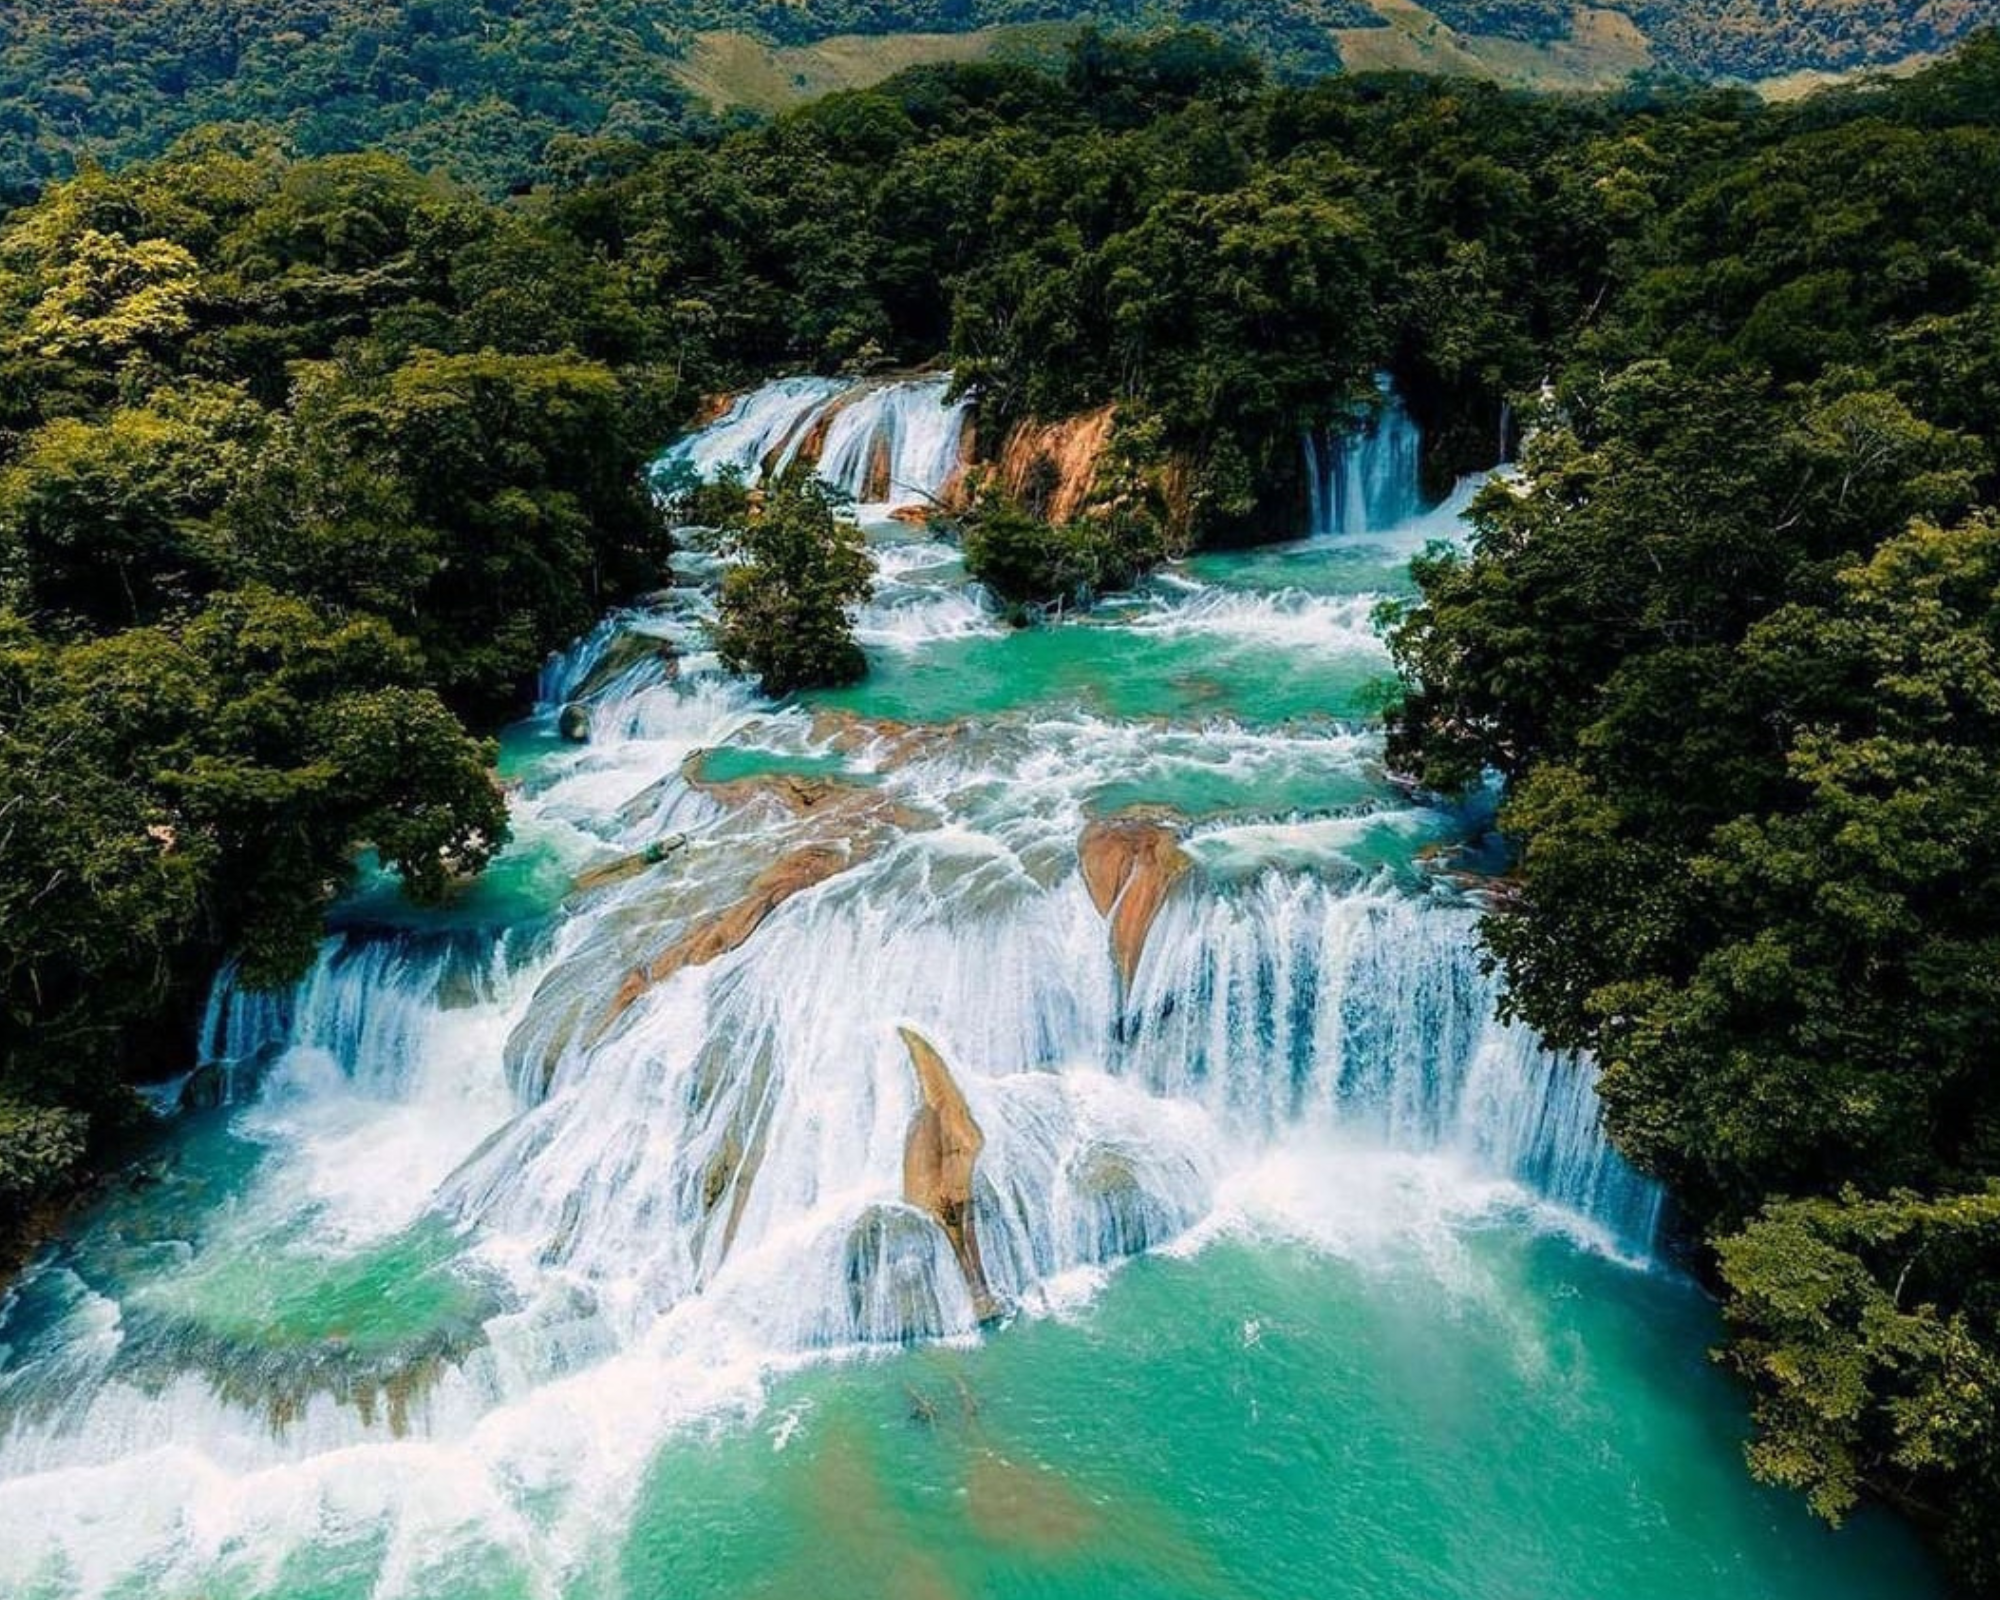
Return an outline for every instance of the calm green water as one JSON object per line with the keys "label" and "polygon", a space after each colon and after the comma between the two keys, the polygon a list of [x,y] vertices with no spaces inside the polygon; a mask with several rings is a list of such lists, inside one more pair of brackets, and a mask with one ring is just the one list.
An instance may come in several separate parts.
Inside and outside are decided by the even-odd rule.
{"label": "calm green water", "polygon": [[1441,1600],[1681,1600],[1685,1597],[1906,1596],[1927,1592],[1908,1542],[1878,1523],[1835,1537],[1813,1526],[1797,1503],[1747,1487],[1736,1461],[1741,1408],[1702,1356],[1716,1329],[1706,1304],[1679,1281],[1630,1271],[1528,1231],[1476,1227],[1456,1236],[1402,1240],[1416,1260],[1354,1259],[1291,1240],[1226,1240],[1186,1259],[1141,1259],[1074,1316],[1014,1327],[971,1348],[941,1348],[804,1376],[779,1386],[757,1424],[671,1447],[655,1465],[619,1569],[633,1591],[715,1600],[965,1596],[1156,1600]]}
{"label": "calm green water", "polygon": [[1265,633],[1270,614],[1246,607],[1239,620],[1202,628],[1136,609],[1120,626],[1100,616],[1068,624],[940,641],[919,652],[885,652],[874,661],[868,678],[852,688],[814,694],[811,702],[908,722],[947,722],[1069,704],[1112,719],[1171,718],[1187,722],[1228,716],[1261,725],[1309,715],[1358,716],[1378,710],[1391,679],[1368,625],[1369,607],[1364,600],[1336,619],[1305,612],[1294,632]]}

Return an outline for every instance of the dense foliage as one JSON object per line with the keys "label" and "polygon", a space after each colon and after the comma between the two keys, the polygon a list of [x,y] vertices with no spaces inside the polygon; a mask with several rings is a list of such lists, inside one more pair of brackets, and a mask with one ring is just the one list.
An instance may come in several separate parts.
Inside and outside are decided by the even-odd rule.
{"label": "dense foliage", "polygon": [[2000,999],[2000,855],[1992,775],[2000,743],[2000,318],[2000,42],[1991,38],[1895,92],[1829,99],[1755,129],[1663,204],[1656,148],[1631,153],[1652,220],[1621,249],[1601,314],[1571,349],[1517,485],[1486,493],[1471,554],[1433,554],[1394,641],[1412,685],[1394,752],[1432,785],[1456,789],[1494,768],[1511,784],[1502,822],[1521,850],[1514,895],[1487,925],[1514,1011],[1556,1043],[1597,1053],[1607,1122],[1622,1149],[1670,1182],[1715,1248],[1735,1338],[1729,1357],[1760,1392],[1754,1466],[1837,1516],[1873,1488],[1938,1520],[1961,1572],[1982,1588],[2000,1582],[1994,1467],[2000,1459],[2000,1272],[1990,1198],[2000,1171],[2000,1081],[1990,1050]]}
{"label": "dense foliage", "polygon": [[0,234],[0,1210],[32,1193],[134,1115],[124,1079],[186,1062],[186,1008],[225,951],[255,980],[287,980],[312,956],[325,908],[365,840],[418,897],[439,897],[505,840],[506,817],[477,728],[516,704],[523,680],[614,597],[658,578],[666,543],[636,472],[673,385],[639,359],[637,320],[615,285],[562,237],[372,155],[296,164],[259,139],[216,136],[151,170],[80,178],[10,218]]}
{"label": "dense foliage", "polygon": [[[1838,71],[1888,64],[1915,55],[1946,50],[1990,18],[1977,0],[1603,0],[1604,9],[1624,14],[1646,39],[1659,66],[1700,77],[1769,78],[1803,70]],[[1577,9],[1569,0],[1428,0],[1425,9],[1458,32],[1544,43],[1572,37]]]}
{"label": "dense foliage", "polygon": [[303,152],[318,154],[381,147],[493,189],[515,187],[558,170],[564,136],[603,136],[654,141],[707,120],[673,83],[671,66],[685,50],[685,35],[652,7],[629,0],[106,0],[0,0],[0,195],[28,192],[88,157],[110,163],[157,154],[178,135],[208,122],[251,121],[283,127]]}
{"label": "dense foliage", "polygon": [[756,675],[765,693],[779,697],[807,687],[851,683],[863,675],[867,663],[853,635],[849,609],[868,596],[874,571],[859,527],[835,493],[800,461],[720,530],[720,549],[735,561],[722,580],[714,638],[719,657],[728,668]]}
{"label": "dense foliage", "polygon": [[[1384,28],[1389,18],[1368,0],[679,0],[672,8],[615,0],[0,0],[0,197],[25,196],[90,159],[114,164],[159,154],[177,135],[210,122],[251,121],[282,127],[306,155],[379,147],[497,193],[571,175],[580,137],[656,143],[714,122],[675,78],[697,30],[729,30],[778,44],[804,45],[838,35],[952,32],[1016,23],[1092,23],[1109,28],[1207,27],[1250,50],[1283,76],[1322,74],[1342,66],[1338,30]],[[1660,68],[1697,76],[1763,77],[1804,68],[1853,69],[1950,47],[1991,12],[1978,0],[1605,0],[1644,32]],[[1434,0],[1428,11],[1459,33],[1546,42],[1571,36],[1576,10],[1565,0]]]}
{"label": "dense foliage", "polygon": [[1643,30],[1662,62],[1681,70],[1752,78],[1778,75],[1801,69],[1839,70],[1887,63],[1919,53],[1944,51],[1992,20],[1990,10],[1976,0],[1610,0]]}

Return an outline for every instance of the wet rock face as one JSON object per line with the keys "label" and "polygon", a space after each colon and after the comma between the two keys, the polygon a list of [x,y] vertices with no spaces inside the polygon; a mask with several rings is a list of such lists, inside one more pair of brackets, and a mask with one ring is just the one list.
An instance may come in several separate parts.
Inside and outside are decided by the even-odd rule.
{"label": "wet rock face", "polygon": [[1175,828],[1150,818],[1126,817],[1093,822],[1086,827],[1079,842],[1079,858],[1084,881],[1096,908],[1109,921],[1112,951],[1123,981],[1129,986],[1137,970],[1152,925],[1174,884],[1189,870],[1193,861],[1181,850]]}
{"label": "wet rock face", "polygon": [[945,1061],[930,1044],[910,1028],[899,1031],[918,1081],[920,1104],[910,1126],[904,1150],[904,1199],[935,1218],[950,1242],[971,1293],[976,1314],[983,1320],[996,1314],[997,1306],[984,1274],[973,1217],[973,1187],[977,1161],[985,1139]]}
{"label": "wet rock face", "polygon": [[693,925],[645,967],[631,973],[619,989],[598,1031],[599,1035],[648,990],[686,967],[704,965],[741,946],[774,910],[786,900],[854,864],[859,852],[814,844],[786,854],[760,873],[743,897]]}
{"label": "wet rock face", "polygon": [[573,886],[576,894],[585,894],[623,882],[670,858],[687,847],[685,834],[674,833],[656,841],[635,852],[579,873]]}
{"label": "wet rock face", "polygon": [[1029,505],[1043,519],[1059,524],[1071,521],[1084,509],[1096,484],[1098,469],[1115,428],[1115,408],[1107,406],[1052,422],[1024,421],[1011,430],[1001,449],[997,467],[1002,484],[1013,497]]}
{"label": "wet rock face", "polygon": [[[607,689],[643,660],[657,660],[667,681],[672,681],[677,674],[679,665],[677,653],[671,641],[652,635],[634,632],[622,632],[609,644],[572,695],[572,703],[587,702]],[[587,713],[582,737],[588,737]],[[572,706],[565,706],[563,715],[567,715]]]}
{"label": "wet rock face", "polygon": [[197,1068],[182,1086],[179,1098],[180,1107],[185,1111],[196,1112],[214,1110],[228,1103],[230,1098],[228,1069],[220,1062],[209,1062]]}

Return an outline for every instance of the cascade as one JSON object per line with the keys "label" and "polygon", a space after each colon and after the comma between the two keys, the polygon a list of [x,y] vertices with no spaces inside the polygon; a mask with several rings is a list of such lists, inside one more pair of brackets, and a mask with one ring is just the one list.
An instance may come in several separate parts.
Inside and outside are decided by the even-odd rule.
{"label": "cascade", "polygon": [[780,473],[801,457],[814,463],[818,475],[866,508],[929,502],[944,493],[960,466],[971,414],[970,399],[946,400],[952,378],[946,374],[858,382],[806,376],[773,381],[735,400],[721,419],[672,446],[657,463],[656,480],[667,485],[690,474],[703,479],[732,466],[754,484]]}
{"label": "cascade", "polygon": [[[1416,898],[1376,877],[1240,863],[1195,872],[1169,896],[1126,983],[1075,864],[1085,793],[1126,758],[1109,729],[959,735],[934,751],[873,753],[872,787],[795,817],[766,802],[728,811],[688,791],[678,763],[718,722],[713,674],[666,682],[641,658],[601,691],[634,741],[620,751],[661,774],[605,826],[628,848],[672,825],[693,832],[669,874],[645,874],[579,903],[554,940],[504,936],[490,948],[404,935],[344,934],[287,1001],[241,995],[225,975],[211,1004],[209,1054],[237,1057],[272,1045],[335,1062],[359,1090],[395,1095],[458,1007],[489,1001],[508,975],[518,993],[505,1057],[518,1114],[445,1180],[429,1203],[441,1217],[593,1289],[629,1336],[697,1293],[743,1297],[777,1348],[833,1346],[969,1331],[979,1317],[942,1232],[901,1198],[902,1149],[918,1095],[899,1027],[913,1027],[949,1064],[984,1138],[971,1205],[992,1293],[1003,1306],[1030,1301],[1047,1278],[1170,1240],[1212,1208],[1218,1178],[1262,1149],[1306,1135],[1452,1159],[1571,1210],[1622,1251],[1645,1253],[1659,1196],[1613,1155],[1598,1126],[1589,1065],[1552,1057],[1494,1017],[1495,981],[1480,971],[1473,906]],[[765,912],[747,936],[631,995],[631,975],[751,895],[759,875],[829,845],[853,859]],[[608,647],[601,632],[551,668],[544,687],[566,694]],[[794,712],[764,729],[765,740],[815,749],[810,722]],[[1200,861],[1232,861],[1227,828],[1192,841]],[[1183,607],[1198,625],[1242,626],[1201,595]],[[1050,766],[1079,769],[1051,792]]]}
{"label": "cascade", "polygon": [[1381,533],[1405,523],[1427,509],[1419,485],[1422,433],[1410,416],[1387,373],[1375,377],[1381,400],[1366,417],[1305,429],[1301,440],[1308,499],[1309,533],[1311,537],[1352,536]]}
{"label": "cascade", "polygon": [[[244,1066],[228,1109],[191,1119],[171,1214],[114,1221],[41,1269],[0,1314],[0,1518],[51,1533],[0,1552],[0,1590],[75,1571],[51,1592],[205,1592],[220,1550],[269,1554],[243,1592],[281,1592],[298,1570],[281,1562],[348,1526],[396,1529],[386,1596],[426,1593],[423,1555],[478,1527],[535,1577],[524,1592],[571,1594],[575,1557],[630,1500],[668,1430],[757,1400],[768,1378],[837,1352],[974,1336],[994,1319],[1054,1312],[1125,1257],[1282,1224],[1291,1190],[1372,1184],[1386,1163],[1455,1216],[1496,1214],[1644,1261],[1661,1201],[1603,1137],[1589,1063],[1556,1057],[1498,1017],[1476,938],[1481,892],[1419,859],[1455,825],[1384,782],[1378,730],[1326,716],[1328,685],[1381,672],[1368,595],[1285,582],[1207,583],[1196,566],[1061,628],[1004,630],[943,546],[886,526],[870,534],[880,582],[858,620],[879,680],[931,677],[1000,651],[1042,694],[926,721],[834,703],[772,705],[720,669],[703,636],[713,602],[696,587],[611,619],[547,665],[510,792],[515,841],[489,878],[538,859],[558,886],[512,917],[401,918],[381,899],[344,914],[306,977],[278,996],[218,975],[201,1031],[203,1060]],[[952,470],[964,417],[934,377],[848,389],[818,378],[768,385],[668,454],[684,467],[771,466],[806,448],[845,487],[880,469],[935,487]],[[1384,517],[1414,455],[1414,431],[1394,408],[1335,476]],[[1111,676],[1154,674],[1199,714],[1117,714],[1094,693]],[[1255,712],[1277,662],[1303,674],[1302,700]],[[556,738],[558,713],[582,705],[588,740]],[[187,1484],[205,1484],[207,1522],[190,1538]]]}

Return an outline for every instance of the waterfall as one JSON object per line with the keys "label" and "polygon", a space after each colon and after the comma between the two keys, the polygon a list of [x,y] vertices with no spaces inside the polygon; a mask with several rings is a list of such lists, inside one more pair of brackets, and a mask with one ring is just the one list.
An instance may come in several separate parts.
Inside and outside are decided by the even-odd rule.
{"label": "waterfall", "polygon": [[[966,656],[998,656],[1036,693],[923,721],[890,719],[895,695],[771,704],[721,669],[702,636],[713,598],[692,587],[608,621],[548,664],[509,791],[513,842],[466,899],[506,895],[507,916],[418,912],[379,895],[346,904],[306,977],[279,995],[218,975],[201,1032],[205,1060],[250,1063],[226,1115],[189,1118],[170,1164],[44,1265],[0,1314],[0,1522],[46,1534],[0,1541],[0,1590],[30,1592],[60,1566],[81,1593],[205,1593],[238,1549],[270,1564],[231,1572],[245,1592],[286,1592],[344,1529],[393,1529],[386,1597],[440,1592],[419,1558],[475,1533],[512,1540],[531,1593],[564,1594],[621,1523],[667,1432],[757,1405],[775,1376],[832,1352],[974,1336],[993,1319],[1066,1309],[1135,1253],[1196,1248],[1222,1231],[1310,1239],[1317,1207],[1397,1205],[1396,1228],[1501,1216],[1644,1260],[1660,1199],[1604,1139],[1590,1063],[1555,1057],[1497,1015],[1477,944],[1478,892],[1426,859],[1459,825],[1384,782],[1380,729],[1320,711],[1325,682],[1382,665],[1367,594],[1290,580],[1297,563],[1353,553],[1298,550],[1242,587],[1182,571],[1062,628],[1002,630],[943,545],[891,526],[870,536],[880,582],[859,620],[878,676],[968,678]],[[862,453],[933,480],[957,446],[939,379],[863,388],[821,431],[818,460],[850,479]],[[792,379],[675,447],[688,464],[806,449],[836,386]],[[1104,829],[1153,829],[1155,909],[1136,929],[1083,869]],[[1116,714],[1098,692],[1118,674],[1166,681],[1188,706],[1168,717]],[[1305,671],[1309,701],[1268,701],[1271,660]],[[552,737],[569,707],[587,710],[587,738]]]}
{"label": "waterfall", "polygon": [[[431,939],[343,936],[289,1001],[256,1015],[289,1018],[288,1055],[335,1062],[359,1093],[403,1093],[460,1009],[514,992],[504,1052],[515,1115],[437,1188],[428,1207],[508,1263],[533,1262],[520,1293],[551,1272],[588,1291],[620,1343],[697,1297],[727,1308],[774,1351],[965,1334],[982,1319],[981,1291],[999,1306],[1032,1304],[1050,1279],[1172,1240],[1213,1210],[1224,1177],[1301,1138],[1442,1160],[1575,1213],[1620,1252],[1646,1253],[1659,1194],[1613,1154],[1599,1126],[1589,1064],[1552,1057],[1495,1015],[1496,980],[1481,970],[1474,906],[1311,861],[1280,826],[1210,836],[1160,914],[1127,981],[1078,871],[1076,845],[1093,789],[1144,760],[1206,760],[1244,771],[1293,739],[1212,725],[1178,738],[1090,720],[964,728],[934,748],[848,725],[841,738],[872,786],[800,813],[691,795],[678,763],[712,728],[743,728],[744,708],[715,724],[715,677],[665,681],[640,658],[602,691],[637,735],[616,756],[663,774],[607,821],[610,848],[634,849],[671,824],[688,831],[668,870],[644,872],[579,902],[557,937],[513,949]],[[920,1101],[904,1027],[936,1047],[983,1137],[969,1204],[985,1280],[976,1293],[942,1229],[904,1190],[905,1148]],[[745,936],[718,934],[774,874],[828,847],[849,858],[761,915]],[[809,717],[793,711],[757,726],[766,747],[805,754],[827,748]],[[1227,597],[1204,592],[1130,622],[1140,632],[1175,617],[1207,626]],[[548,688],[565,693],[609,648],[596,638],[551,670]],[[637,984],[633,976],[682,947],[713,954]],[[1351,649],[1340,628],[1300,627],[1305,648]]]}
{"label": "waterfall", "polygon": [[935,500],[959,469],[971,413],[970,399],[947,400],[951,378],[949,373],[857,382],[806,376],[775,380],[737,399],[720,420],[671,446],[655,467],[656,480],[664,487],[734,467],[753,484],[777,475],[801,457],[812,462],[818,475],[864,507],[883,508]]}
{"label": "waterfall", "polygon": [[[1181,761],[1249,774],[1275,758],[1369,762],[1375,734],[1268,734],[1217,723],[1182,731],[1065,717],[965,725],[934,742],[901,729],[766,712],[713,667],[667,676],[635,640],[685,624],[651,615],[602,627],[544,673],[545,709],[595,683],[591,750],[528,789],[535,805],[588,826],[638,867],[578,901],[552,938],[343,934],[289,999],[246,999],[226,974],[211,1005],[212,1054],[268,1047],[279,1029],[288,1060],[331,1061],[356,1093],[406,1093],[462,1010],[506,994],[505,1092],[517,1111],[429,1196],[427,1208],[510,1264],[524,1296],[550,1271],[586,1290],[621,1342],[698,1297],[732,1309],[773,1350],[797,1350],[967,1333],[993,1305],[1031,1305],[1049,1279],[1170,1241],[1214,1210],[1225,1177],[1300,1139],[1441,1160],[1572,1213],[1623,1254],[1646,1254],[1660,1196],[1615,1155],[1600,1129],[1590,1064],[1545,1054],[1525,1030],[1496,1021],[1497,980],[1481,969],[1475,905],[1455,894],[1420,894],[1315,842],[1342,830],[1434,826],[1419,808],[1206,831],[1125,977],[1079,871],[1077,842],[1102,785]],[[905,1149],[920,1102],[905,1027],[936,1048],[983,1137],[968,1205],[985,1281],[973,1286],[942,1228],[904,1192]],[[1363,599],[1288,591],[1268,596],[1180,586],[1125,614],[1120,633],[1269,634],[1331,661],[1370,647]],[[794,811],[754,788],[725,804],[693,785],[682,763],[695,751],[741,737],[781,757],[841,758],[866,784]],[[916,543],[886,555],[885,574],[919,574],[949,552]],[[669,869],[640,870],[669,831],[677,841]]]}
{"label": "waterfall", "polygon": [[1422,433],[1410,416],[1387,373],[1375,377],[1380,401],[1367,415],[1303,430],[1301,441],[1308,501],[1309,534],[1314,537],[1349,537],[1381,533],[1414,518],[1426,509],[1419,482]]}
{"label": "waterfall", "polygon": [[[1481,971],[1472,908],[1417,900],[1378,881],[1285,871],[1193,880],[1167,902],[1129,986],[1121,983],[1099,918],[1073,870],[1045,886],[1000,844],[919,833],[777,909],[751,939],[707,965],[685,969],[621,1010],[618,996],[633,968],[739,894],[776,842],[733,833],[670,882],[640,881],[579,915],[552,951],[404,938],[335,940],[281,1012],[292,1017],[280,1081],[310,1087],[300,1063],[330,1063],[362,1095],[409,1094],[460,1010],[488,1003],[522,967],[507,1050],[526,1107],[448,1177],[428,1203],[447,1220],[499,1244],[499,1254],[590,1287],[626,1339],[697,1294],[734,1306],[780,1351],[970,1332],[981,1313],[942,1230],[902,1192],[905,1141],[919,1101],[899,1026],[912,1027],[947,1059],[984,1139],[971,1206],[989,1289],[1001,1306],[1031,1303],[1048,1279],[1170,1241],[1214,1208],[1218,1180],[1260,1151],[1308,1135],[1451,1161],[1578,1213],[1621,1252],[1645,1253],[1659,1193],[1617,1159],[1600,1132],[1589,1064],[1544,1054],[1526,1031],[1494,1020],[1495,980]],[[911,790],[952,781],[933,768]]]}

